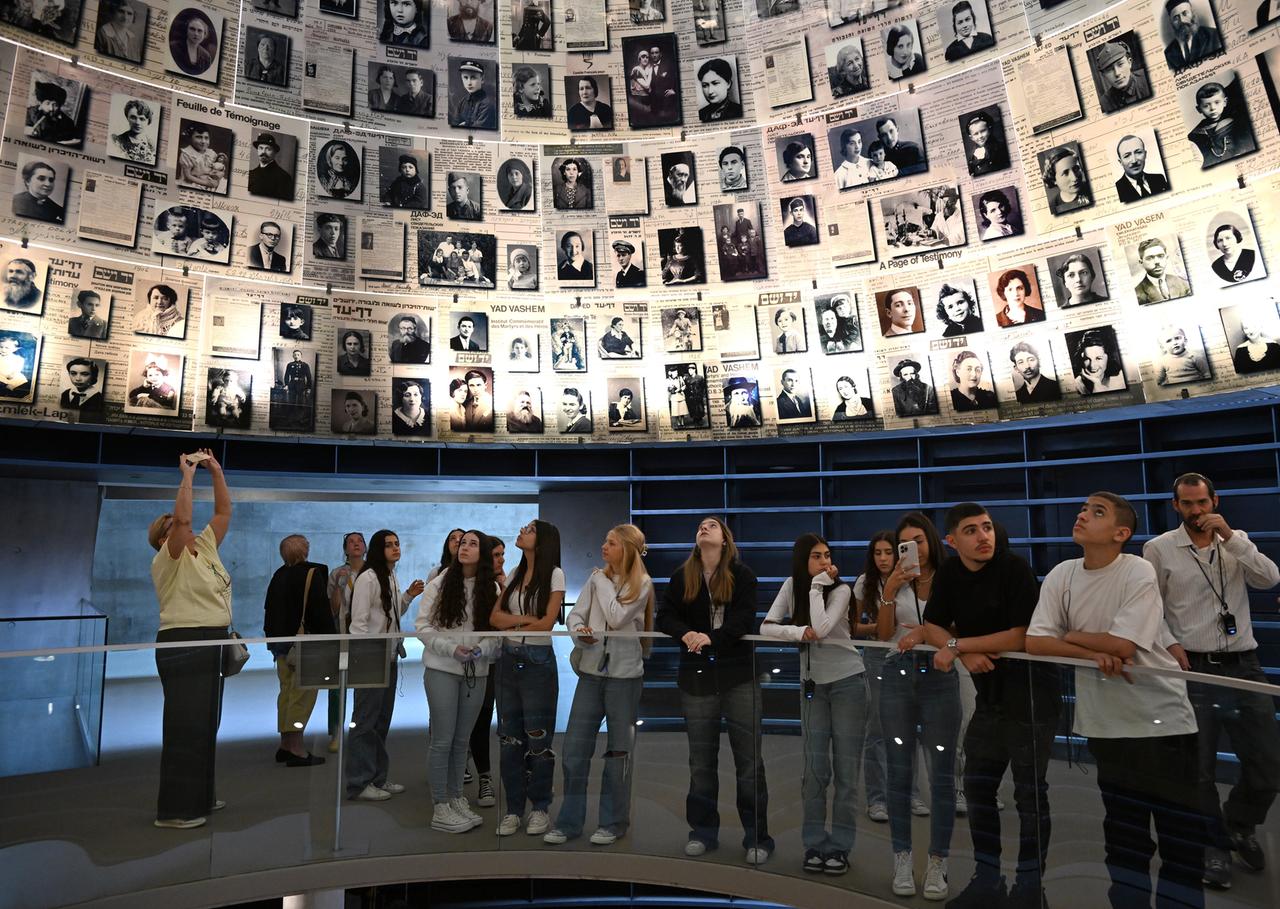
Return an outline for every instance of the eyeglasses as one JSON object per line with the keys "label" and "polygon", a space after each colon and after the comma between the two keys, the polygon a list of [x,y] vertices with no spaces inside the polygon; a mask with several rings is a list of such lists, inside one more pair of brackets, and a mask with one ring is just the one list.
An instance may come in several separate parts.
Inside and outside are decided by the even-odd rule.
{"label": "eyeglasses", "polygon": [[521,533],[532,534],[536,534],[536,521],[532,521],[521,528]]}

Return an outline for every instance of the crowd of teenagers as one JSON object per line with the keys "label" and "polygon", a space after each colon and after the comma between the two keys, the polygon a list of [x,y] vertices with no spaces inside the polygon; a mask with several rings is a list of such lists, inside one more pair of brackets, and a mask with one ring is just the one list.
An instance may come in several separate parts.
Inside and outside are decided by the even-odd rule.
{"label": "crowd of teenagers", "polygon": [[[1124,497],[1097,491],[1080,506],[1071,534],[1083,555],[1056,565],[1041,582],[982,504],[960,503],[945,512],[945,538],[919,510],[873,536],[855,581],[843,580],[827,541],[810,532],[794,541],[790,570],[758,631],[799,645],[803,750],[801,866],[806,873],[846,874],[860,814],[889,825],[893,856],[892,893],[906,898],[918,892],[911,816],[930,816],[921,895],[958,907],[1046,909],[1043,879],[1051,837],[1050,789],[1046,777],[1062,714],[1073,703],[1070,731],[1087,740],[1105,813],[1103,836],[1111,906],[1204,906],[1204,888],[1230,888],[1233,856],[1250,873],[1263,871],[1267,858],[1257,838],[1280,784],[1280,737],[1271,695],[1130,669],[1186,670],[1263,683],[1247,592],[1280,583],[1278,567],[1222,516],[1212,480],[1189,472],[1172,486],[1177,528],[1146,541],[1139,556],[1125,551],[1139,523]],[[507,573],[503,541],[477,530],[453,529],[429,578],[400,586],[400,538],[390,530],[344,536],[344,563],[333,571],[309,560],[305,537],[286,536],[265,606],[268,637],[342,630],[354,635],[394,633],[415,599],[430,723],[427,764],[434,830],[462,834],[485,824],[464,793],[471,755],[477,771],[476,807],[497,803],[488,756],[494,706],[500,747],[497,836],[526,832],[556,846],[584,835],[589,777],[602,721],[608,721],[594,845],[610,845],[629,830],[636,725],[650,639],[629,633],[655,630],[681,643],[677,685],[688,739],[687,856],[697,857],[719,846],[719,754],[722,723],[732,752],[745,862],[763,864],[774,852],[761,741],[761,689],[748,636],[757,629],[757,582],[723,520],[708,516],[697,525],[692,549],[655,600],[641,529],[624,523],[606,533],[595,568],[566,616],[559,529],[548,521],[529,521],[513,542],[521,558]],[[217,556],[232,510],[222,469],[207,451],[181,459],[183,480],[172,512],[156,518],[149,531],[163,642],[224,639],[230,623],[230,578]],[[166,705],[157,827],[197,827],[223,805],[214,792],[213,762],[222,685],[219,648],[178,646],[156,651]],[[348,798],[380,802],[405,790],[391,779],[386,743],[396,696],[397,659],[390,658],[387,686],[356,689],[344,771]],[[302,736],[316,693],[297,689],[286,644],[272,645],[280,680],[278,761],[292,767],[324,762],[306,751]],[[549,633],[562,621],[571,633],[576,688],[558,750],[554,749],[560,671]],[[956,815],[967,815],[976,867],[972,879],[952,897],[947,861]],[[1002,865],[999,786],[1007,772],[1012,778],[1019,843],[1016,858]],[[213,475],[215,515],[198,536],[191,526],[191,484],[200,463]],[[1225,732],[1240,763],[1239,778],[1223,801],[1216,784],[1218,734]],[[1000,657],[1014,651],[1093,662],[1066,675],[1056,663]],[[916,766],[928,774],[929,804],[916,796]],[[343,726],[342,704],[330,703],[330,734]],[[562,781],[558,809],[552,813],[557,757]],[[858,647],[870,638],[896,647]]]}

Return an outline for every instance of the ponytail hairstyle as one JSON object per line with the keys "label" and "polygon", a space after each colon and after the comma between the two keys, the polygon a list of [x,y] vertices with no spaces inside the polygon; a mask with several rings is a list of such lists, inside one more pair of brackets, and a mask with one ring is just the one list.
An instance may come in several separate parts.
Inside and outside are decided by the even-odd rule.
{"label": "ponytail hairstyle", "polygon": [[[464,528],[456,527],[447,534],[442,547],[441,557],[438,563],[439,572],[442,573],[450,566],[454,559],[454,553],[450,552],[449,542],[455,532],[461,536]],[[456,552],[456,546],[454,551]]]}
{"label": "ponytail hairstyle", "polygon": [[[539,620],[545,617],[551,595],[552,575],[561,564],[561,547],[559,529],[552,523],[536,519],[531,522],[535,529],[534,562],[526,600],[531,597],[534,602],[534,614]],[[522,552],[520,562],[508,580],[499,602],[502,611],[510,613],[510,599],[514,592],[518,592],[529,569],[526,555]],[[491,537],[490,552],[494,546]]]}
{"label": "ponytail hairstyle", "polygon": [[399,537],[395,532],[385,529],[380,529],[372,535],[366,554],[365,562],[358,576],[368,571],[372,571],[378,579],[381,593],[381,602],[388,629],[394,629],[398,623],[392,618],[394,609],[398,614],[398,604],[392,604],[391,566],[386,562],[385,545],[388,537]]}
{"label": "ponytail hairstyle", "polygon": [[[738,551],[731,532],[723,520],[716,516],[706,516],[699,524],[709,520],[715,521],[721,529],[724,539],[724,549],[720,562],[711,578],[708,591],[712,603],[726,604],[732,601],[734,590],[734,578],[731,567],[738,561]],[[697,599],[703,580],[703,565],[699,548],[696,541],[691,553],[680,569],[683,587],[683,602],[690,603]]]}
{"label": "ponytail hairstyle", "polygon": [[[479,542],[479,559],[474,579],[473,595],[474,602],[471,631],[490,631],[489,616],[497,600],[496,582],[493,569],[492,540],[482,532],[474,529],[465,531],[463,535],[474,534]],[[467,606],[463,570],[456,553],[445,572],[439,598],[429,618],[433,626],[442,629],[452,629],[462,625],[466,617]]]}
{"label": "ponytail hairstyle", "polygon": [[[793,601],[791,623],[798,626],[806,626],[811,624],[808,593],[813,577],[808,570],[809,555],[816,546],[829,547],[828,541],[812,532],[801,535],[792,546],[791,573]],[[823,588],[824,604],[835,584]],[[837,579],[836,584],[844,583]]]}
{"label": "ponytail hairstyle", "polygon": [[896,533],[892,530],[884,529],[872,534],[868,546],[863,571],[863,582],[864,598],[867,604],[863,609],[873,623],[878,620],[879,602],[888,576],[881,573],[875,561],[875,550],[878,543],[883,542],[888,543],[896,558]]}
{"label": "ponytail hairstyle", "polygon": [[[620,574],[615,576],[611,567],[606,565],[604,575],[611,580],[617,582],[617,597],[619,602],[625,604],[634,603],[647,583],[648,589],[644,617],[644,631],[653,631],[654,603],[653,585],[642,558],[647,554],[646,539],[642,531],[633,524],[621,524],[612,528],[610,532],[615,535],[622,546],[624,555]],[[642,653],[644,657],[649,657],[653,641],[647,638],[642,641]]]}

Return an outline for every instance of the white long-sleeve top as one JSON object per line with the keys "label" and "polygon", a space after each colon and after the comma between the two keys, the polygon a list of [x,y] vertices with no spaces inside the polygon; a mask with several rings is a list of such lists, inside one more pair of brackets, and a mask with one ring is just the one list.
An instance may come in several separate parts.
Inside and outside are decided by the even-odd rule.
{"label": "white long-sleeve top", "polygon": [[377,575],[372,569],[362,571],[357,578],[351,596],[349,634],[381,634],[399,630],[399,619],[407,610],[412,600],[407,594],[402,594],[394,569],[390,570],[390,582],[392,598],[396,611],[394,626],[390,625],[382,606],[380,585]]}
{"label": "white long-sleeve top", "polygon": [[468,630],[474,628],[475,599],[474,595],[475,579],[464,577],[463,582],[466,607],[462,623],[454,628],[441,628],[433,624],[430,618],[439,600],[444,582],[448,574],[447,570],[427,584],[415,623],[415,630],[423,644],[423,661],[425,667],[462,675],[465,665],[454,657],[457,646],[480,647],[481,655],[474,660],[476,677],[487,676],[490,662],[496,657],[502,639],[495,637],[482,637]]}
{"label": "white long-sleeve top", "polygon": [[[576,633],[586,626],[597,632],[595,644],[588,644],[574,637],[575,645],[582,651],[578,671],[593,675],[606,675],[613,678],[637,678],[643,676],[643,655],[641,638],[599,637],[598,633],[604,631],[643,631],[645,609],[652,592],[651,580],[646,575],[634,601],[625,604],[618,599],[617,579],[610,579],[601,571],[595,571],[584,586],[568,619],[567,627]],[[599,672],[599,664],[607,649],[609,661],[606,673]]]}
{"label": "white long-sleeve top", "polygon": [[762,635],[795,642],[802,642],[805,628],[811,626],[822,643],[808,647],[801,657],[801,677],[819,684],[828,684],[865,671],[861,655],[854,647],[849,630],[850,588],[848,584],[841,584],[829,593],[824,602],[824,589],[834,584],[833,579],[824,572],[814,576],[807,592],[811,625],[782,624],[793,615],[795,604],[792,578],[784,580],[761,628]]}

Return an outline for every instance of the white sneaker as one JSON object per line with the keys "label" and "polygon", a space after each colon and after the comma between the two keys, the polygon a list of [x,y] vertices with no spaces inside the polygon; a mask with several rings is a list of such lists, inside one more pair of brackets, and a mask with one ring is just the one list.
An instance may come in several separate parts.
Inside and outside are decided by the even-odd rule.
{"label": "white sneaker", "polygon": [[757,846],[746,849],[745,856],[745,861],[747,865],[758,866],[764,864],[770,856],[770,850],[764,847]]}
{"label": "white sneaker", "polygon": [[589,840],[592,844],[599,845],[612,845],[618,838],[616,833],[606,827],[599,827],[591,836]]}
{"label": "white sneaker", "polygon": [[435,804],[431,827],[434,830],[450,833],[463,833],[472,829],[473,825],[470,819],[459,815],[452,805],[447,802],[443,801]]}
{"label": "white sneaker", "polygon": [[889,819],[887,809],[885,805],[880,803],[875,803],[869,807],[867,813],[869,818],[873,821],[879,823],[886,823]]}
{"label": "white sneaker", "polygon": [[568,840],[567,834],[558,828],[553,828],[543,835],[543,842],[552,845],[560,845],[566,843]]}
{"label": "white sneaker", "polygon": [[519,830],[521,823],[521,819],[518,815],[512,814],[506,814],[502,818],[498,826],[497,831],[497,836],[509,836],[514,834]]}
{"label": "white sneaker", "polygon": [[892,886],[893,893],[898,896],[914,896],[917,892],[913,874],[913,856],[911,850],[894,852],[894,874]]}
{"label": "white sneaker", "polygon": [[997,795],[996,802],[996,806],[998,811],[1003,811],[1005,808],[1005,804],[1001,798]]}
{"label": "white sneaker", "polygon": [[406,787],[402,784],[396,783],[397,782],[386,781],[380,788],[392,795],[400,794],[404,792]]}
{"label": "white sneaker", "polygon": [[496,798],[490,774],[482,774],[479,778],[477,805],[482,808],[493,807],[496,803]]}
{"label": "white sneaker", "polygon": [[544,834],[550,829],[550,821],[547,812],[539,810],[534,810],[530,812],[526,826],[526,834],[533,836],[539,836]]}
{"label": "white sneaker", "polygon": [[450,800],[450,804],[458,815],[466,819],[471,823],[472,827],[480,826],[483,822],[483,818],[471,809],[465,797],[458,797]]}
{"label": "white sneaker", "polygon": [[703,855],[706,851],[706,845],[701,841],[694,839],[690,839],[687,843],[684,849],[685,856],[696,857]]}
{"label": "white sneaker", "polygon": [[354,797],[356,800],[373,801],[380,801],[390,799],[390,793],[369,783],[361,792]]}
{"label": "white sneaker", "polygon": [[947,876],[948,862],[946,858],[930,854],[923,889],[923,899],[934,901],[940,901],[947,898],[949,891]]}
{"label": "white sneaker", "polygon": [[968,813],[967,798],[963,792],[956,792],[955,812],[957,816],[962,817],[967,816]]}
{"label": "white sneaker", "polygon": [[918,798],[912,798],[910,805],[911,813],[916,816],[925,817],[929,816],[931,812],[930,807]]}

